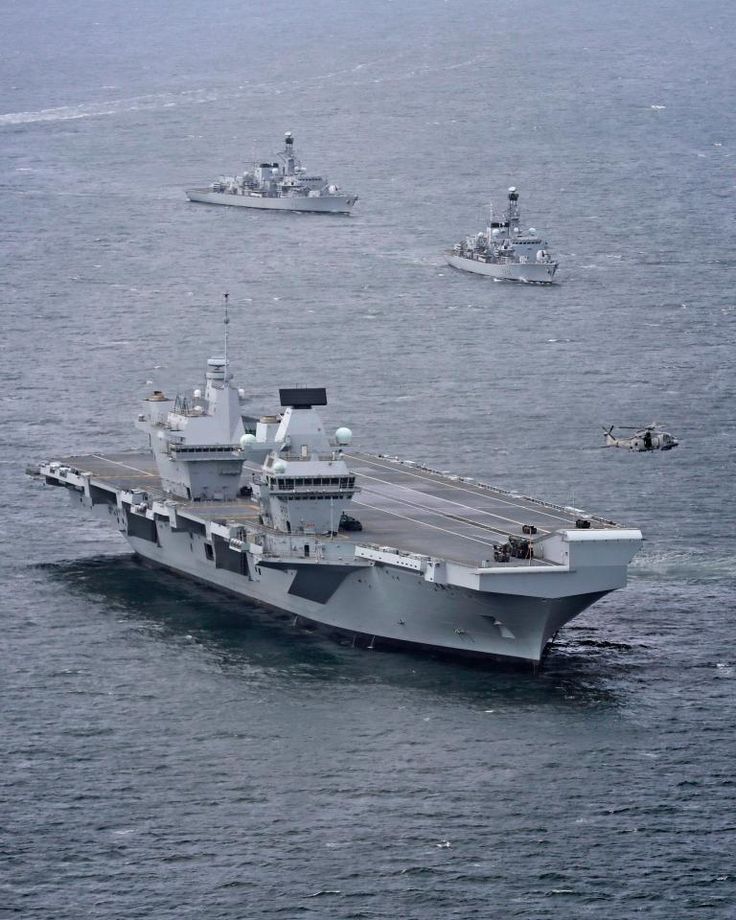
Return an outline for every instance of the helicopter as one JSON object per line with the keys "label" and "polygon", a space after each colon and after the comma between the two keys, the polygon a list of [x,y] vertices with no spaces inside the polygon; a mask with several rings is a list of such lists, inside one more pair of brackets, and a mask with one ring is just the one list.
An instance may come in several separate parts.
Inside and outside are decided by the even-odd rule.
{"label": "helicopter", "polygon": [[[610,447],[626,448],[635,451],[644,452],[657,450],[668,451],[679,445],[679,441],[671,434],[663,430],[661,426],[654,421],[651,425],[640,428],[633,426],[611,426],[603,429],[605,433],[605,446]],[[619,437],[612,434],[615,427],[620,429],[633,431],[632,435]]]}

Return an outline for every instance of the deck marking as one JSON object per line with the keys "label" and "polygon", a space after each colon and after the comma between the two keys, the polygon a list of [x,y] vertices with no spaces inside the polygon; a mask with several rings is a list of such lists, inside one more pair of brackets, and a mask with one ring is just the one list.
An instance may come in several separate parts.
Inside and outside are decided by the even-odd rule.
{"label": "deck marking", "polygon": [[376,489],[371,489],[363,493],[369,496],[374,496],[387,499],[393,503],[404,504],[419,511],[451,521],[469,525],[492,533],[506,539],[506,532],[498,528],[466,518],[436,509],[412,502],[406,499],[380,492]]}
{"label": "deck marking", "polygon": [[[382,514],[386,514],[406,520],[420,525],[425,527],[429,527],[450,535],[455,536],[463,540],[467,540],[479,543],[484,546],[493,548],[493,544],[483,540],[452,531],[437,525],[391,511],[385,510],[367,503],[354,499],[352,500],[363,507],[370,508]],[[421,555],[433,555],[430,553],[426,553],[422,552]]]}
{"label": "deck marking", "polygon": [[[501,503],[511,505],[518,508],[527,507],[520,502],[529,502],[536,507],[527,510],[535,511],[539,514],[560,520],[569,524],[575,520],[571,512],[570,518],[563,517],[560,513],[555,514],[550,511],[539,510],[537,506],[544,508],[550,506],[529,497],[522,496],[521,500],[505,499],[500,497],[492,486],[488,489],[475,491],[447,480],[439,474],[426,472],[414,472],[410,469],[406,469],[405,463],[397,462],[393,467],[377,462],[372,459],[353,454],[347,454],[353,459],[374,465],[375,467],[398,472],[407,476],[412,476],[422,480],[441,484],[454,489],[478,496],[491,491],[494,497]],[[602,524],[597,529],[607,529],[612,525]],[[356,475],[366,475],[356,470]],[[565,509],[560,509],[563,513]]]}
{"label": "deck marking", "polygon": [[[505,517],[495,512],[472,506],[446,498],[440,495],[435,495],[421,492],[410,487],[399,483],[393,483],[382,478],[369,476],[364,473],[356,473],[356,475],[382,483],[392,487],[406,490],[416,495],[446,502],[479,514],[487,515],[497,520],[521,526],[527,522]],[[403,499],[373,490],[377,494],[399,501],[407,501]],[[425,510],[444,516],[444,512],[438,509],[427,506]],[[489,526],[478,522],[466,521],[470,523],[474,523],[481,527]],[[552,532],[540,525],[540,529],[546,533]],[[497,532],[501,534],[504,532],[499,529]]]}
{"label": "deck marking", "polygon": [[130,465],[117,461],[112,460],[101,455],[93,454],[92,456],[105,462],[121,466],[135,471],[151,478],[161,478],[152,473]]}
{"label": "deck marking", "polygon": [[[548,511],[540,510],[540,508],[549,507],[531,498],[523,496],[519,500],[502,498],[492,486],[488,489],[476,491],[457,484],[444,478],[438,474],[431,474],[427,471],[417,472],[404,468],[404,464],[397,462],[396,466],[388,466],[369,459],[365,462],[390,471],[397,471],[401,474],[414,477],[424,481],[441,485],[476,496],[481,497],[490,492],[493,498],[504,504],[510,505],[516,508],[523,509],[570,523],[570,519]],[[387,480],[378,480],[397,486],[400,484]],[[528,508],[523,502],[528,502],[536,507]],[[356,475],[370,477],[356,470]],[[357,459],[361,459],[354,455],[348,455]]]}

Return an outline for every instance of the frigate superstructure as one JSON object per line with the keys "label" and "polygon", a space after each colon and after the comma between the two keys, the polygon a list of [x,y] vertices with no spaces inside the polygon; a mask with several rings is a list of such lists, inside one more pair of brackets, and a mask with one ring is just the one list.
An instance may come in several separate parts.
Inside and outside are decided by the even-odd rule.
{"label": "frigate superstructure", "polygon": [[601,597],[625,585],[629,563],[642,544],[641,532],[573,509],[531,499],[409,460],[353,449],[351,431],[342,425],[330,435],[320,415],[327,401],[325,388],[281,387],[279,406],[272,414],[250,414],[245,391],[234,386],[226,353],[208,360],[204,386],[170,400],[160,389],[145,396],[136,423],[148,439],[146,450],[121,453],[94,453],[43,462],[28,471],[50,485],[64,488],[74,503],[113,525],[142,559],[225,590],[257,604],[289,613],[293,623],[314,623],[368,646],[397,645],[538,664],[559,628]]}
{"label": "frigate superstructure", "polygon": [[486,229],[457,243],[448,254],[448,263],[456,268],[483,275],[499,280],[547,284],[552,283],[558,264],[550,255],[547,244],[533,227],[525,231],[521,226],[521,218],[518,200],[520,195],[514,186],[508,189],[508,204],[500,220],[495,220],[491,205],[489,223]]}
{"label": "frigate superstructure", "polygon": [[321,176],[309,174],[296,155],[293,133],[286,132],[283,150],[276,155],[276,159],[262,162],[236,176],[221,176],[211,183],[209,187],[188,189],[186,194],[190,201],[204,203],[274,210],[348,214],[357,200],[357,195],[345,192]]}

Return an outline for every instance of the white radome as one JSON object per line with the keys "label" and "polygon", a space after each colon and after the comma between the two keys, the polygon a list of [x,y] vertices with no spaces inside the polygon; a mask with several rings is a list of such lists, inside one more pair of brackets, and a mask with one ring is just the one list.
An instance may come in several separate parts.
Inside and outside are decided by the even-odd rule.
{"label": "white radome", "polygon": [[193,392],[193,396],[195,399],[199,399],[202,397],[202,393],[200,389],[195,389]]}
{"label": "white radome", "polygon": [[247,433],[242,436],[241,437],[239,442],[241,449],[246,450],[251,447],[255,445],[257,441],[256,437],[251,433]]}
{"label": "white radome", "polygon": [[335,437],[338,444],[342,446],[346,446],[350,444],[352,437],[352,432],[350,428],[346,427],[339,427],[335,433]]}
{"label": "white radome", "polygon": [[273,473],[280,474],[285,472],[286,468],[286,464],[281,460],[276,460],[273,464],[271,469]]}

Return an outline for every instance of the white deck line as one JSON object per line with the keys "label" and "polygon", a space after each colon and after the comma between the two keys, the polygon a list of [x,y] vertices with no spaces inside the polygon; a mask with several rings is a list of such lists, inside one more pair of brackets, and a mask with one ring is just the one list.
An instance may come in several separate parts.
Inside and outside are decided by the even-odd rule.
{"label": "white deck line", "polygon": [[97,459],[104,461],[104,462],[114,464],[135,471],[151,478],[161,479],[158,475],[124,463],[119,461],[115,461],[101,455],[93,454],[92,456]]}
{"label": "white deck line", "polygon": [[[471,541],[493,549],[493,543],[488,543],[477,538],[458,533],[424,521],[394,512],[381,509],[364,502],[358,502],[354,499],[352,500],[364,507],[370,508],[382,514],[387,514],[422,526],[431,528],[461,539]],[[507,572],[516,570],[527,572],[531,570],[544,571],[556,570],[561,568],[554,563],[536,559],[532,565],[531,560],[528,566],[504,566],[502,570],[495,567],[482,569],[484,573],[491,571],[495,572],[500,571]],[[482,568],[467,559],[453,559],[444,551],[441,555],[419,550],[407,550],[410,552],[426,556],[438,555],[437,557],[476,569]],[[365,536],[371,536],[370,529]],[[407,551],[403,546],[398,548]]]}
{"label": "white deck line", "polygon": [[[512,519],[491,511],[451,500],[439,495],[432,495],[412,489],[411,487],[362,473],[356,471],[356,475],[388,485],[394,488],[400,488],[410,492],[414,495],[431,497],[436,500],[446,502],[477,514],[482,514],[494,518],[498,521],[503,521],[521,526],[528,522]],[[393,500],[410,504],[407,500],[385,494],[373,489],[373,493]],[[444,513],[440,510],[427,507],[423,509],[442,516]],[[545,528],[540,529],[545,533],[553,532]],[[479,526],[487,526],[476,522],[468,521],[467,523],[475,523]],[[500,536],[505,536],[504,531],[497,530]],[[424,507],[419,504],[415,507]]]}
{"label": "white deck line", "polygon": [[[490,485],[489,489],[476,491],[461,486],[435,473],[425,472],[425,474],[414,472],[406,466],[405,462],[397,461],[393,466],[377,462],[370,457],[363,457],[353,454],[348,454],[349,457],[357,461],[362,461],[387,470],[398,470],[406,475],[427,481],[438,482],[460,491],[478,496],[490,491],[499,502],[519,508],[523,506],[511,500],[502,498]],[[571,519],[541,509],[547,506],[531,498],[527,498],[534,506],[534,512],[569,524]],[[355,475],[366,475],[355,470]]]}
{"label": "white deck line", "polygon": [[[475,542],[487,547],[493,548],[493,542],[487,542],[478,538],[455,532],[442,527],[438,525],[423,521],[417,519],[397,512],[390,511],[353,499],[353,502],[376,511],[381,514],[385,514],[409,521],[422,526],[431,528],[461,539]],[[419,552],[423,555],[431,555],[431,553],[424,553],[417,550],[412,552]],[[369,536],[371,531],[368,531]]]}
{"label": "white deck line", "polygon": [[459,515],[454,517],[439,510],[424,506],[420,504],[412,502],[406,499],[383,493],[375,489],[371,489],[363,493],[367,496],[377,496],[386,499],[395,504],[402,504],[434,516],[446,518],[454,523],[461,524],[476,528],[482,531],[489,531],[506,541],[507,537],[507,530],[503,530],[491,527],[487,525],[467,519],[461,519]]}

